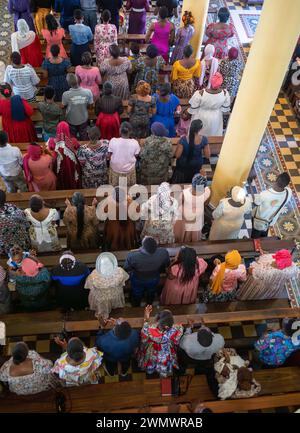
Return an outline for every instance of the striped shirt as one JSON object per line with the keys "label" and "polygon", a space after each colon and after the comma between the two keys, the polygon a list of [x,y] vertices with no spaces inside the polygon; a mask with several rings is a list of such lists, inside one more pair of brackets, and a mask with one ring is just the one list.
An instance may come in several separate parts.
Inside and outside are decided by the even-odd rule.
{"label": "striped shirt", "polygon": [[4,81],[12,86],[14,95],[18,95],[27,100],[33,99],[37,91],[36,85],[38,84],[40,80],[35,71],[34,68],[29,65],[26,65],[22,68],[16,68],[11,65],[8,65],[5,72]]}

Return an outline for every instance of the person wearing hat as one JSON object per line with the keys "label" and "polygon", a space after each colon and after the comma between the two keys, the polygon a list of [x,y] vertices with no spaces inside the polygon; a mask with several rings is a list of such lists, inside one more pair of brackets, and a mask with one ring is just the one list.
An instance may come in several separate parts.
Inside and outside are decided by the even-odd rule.
{"label": "person wearing hat", "polygon": [[105,319],[109,317],[110,312],[114,309],[119,308],[123,308],[125,305],[125,301],[123,288],[126,282],[129,278],[129,275],[119,266],[115,255],[109,252],[104,252],[99,255],[96,261],[96,269],[87,277],[84,288],[89,290],[89,305],[91,310],[95,311],[96,316],[100,315]]}
{"label": "person wearing hat", "polygon": [[210,189],[207,185],[207,179],[205,171],[201,169],[201,173],[195,174],[192,179],[192,185],[184,189],[180,201],[181,207],[179,214],[183,218],[177,220],[174,226],[175,242],[181,243],[196,242],[200,241],[202,238],[202,229],[204,225],[204,208],[205,204],[209,198],[211,193]]}
{"label": "person wearing hat", "polygon": [[170,138],[168,138],[168,131],[162,123],[158,122],[154,122],[151,127],[151,135],[147,137],[141,149],[140,156],[140,183],[144,185],[157,185],[168,181],[169,177],[169,168],[171,165],[173,155],[172,142]]}
{"label": "person wearing hat", "polygon": [[87,293],[84,289],[85,281],[90,272],[88,267],[82,262],[78,261],[70,251],[67,251],[62,254],[59,260],[59,265],[55,267],[51,270],[51,276],[56,292],[56,300],[58,305],[65,310],[75,309],[76,310],[82,310],[88,306]]}
{"label": "person wearing hat", "polygon": [[102,363],[103,353],[99,351],[94,347],[90,348],[85,347],[81,340],[76,337],[71,338],[68,342],[66,340],[62,340],[56,337],[55,342],[63,348],[64,352],[59,359],[56,360],[52,369],[51,372],[57,375],[62,382],[64,386],[77,386],[85,384],[97,384],[100,376],[99,369]]}
{"label": "person wearing hat", "polygon": [[215,259],[214,262],[215,267],[210,278],[209,285],[209,290],[207,294],[208,298],[208,301],[217,302],[222,301],[227,302],[234,300],[238,292],[238,284],[247,280],[247,273],[245,265],[242,262],[242,258],[237,250],[231,250],[225,256],[225,261],[221,262],[219,259]]}
{"label": "person wearing hat", "polygon": [[238,57],[239,53],[237,48],[231,47],[228,52],[228,58],[222,59],[219,66],[219,70],[223,77],[223,81],[222,88],[227,89],[231,97],[232,102],[234,100],[237,94],[243,70],[243,65],[242,61]]}
{"label": "person wearing hat", "polygon": [[21,268],[17,271],[15,279],[16,279],[16,291],[20,300],[22,307],[27,310],[40,310],[49,307],[49,291],[51,279],[49,271],[45,268],[43,264],[33,257],[23,259]]}
{"label": "person wearing hat", "polygon": [[202,135],[209,136],[223,136],[223,113],[230,112],[230,105],[231,101],[229,92],[225,89],[222,89],[223,79],[222,75],[217,71],[210,79],[210,88],[200,90],[197,90],[189,101],[190,107],[188,110],[192,116],[192,120],[200,119],[203,122]]}
{"label": "person wearing hat", "polygon": [[7,284],[6,273],[2,266],[0,266],[0,315],[8,313],[10,309],[10,305],[11,299],[9,290]]}
{"label": "person wearing hat", "polygon": [[243,187],[236,186],[232,188],[230,198],[221,199],[218,205],[212,213],[213,221],[209,236],[209,240],[217,240],[238,239],[240,231],[245,220],[245,215],[251,212],[252,206],[250,199],[247,197],[246,192]]}
{"label": "person wearing hat", "polygon": [[[139,331],[131,328],[130,324],[125,320],[121,318],[117,319],[118,320],[111,318],[100,324],[100,329],[96,337],[96,345],[98,349],[104,352],[104,368],[109,375],[115,375],[118,371],[118,363],[120,363],[121,369],[121,376],[127,376],[131,360],[134,355],[139,343]],[[104,329],[109,322],[114,328],[106,332]]]}

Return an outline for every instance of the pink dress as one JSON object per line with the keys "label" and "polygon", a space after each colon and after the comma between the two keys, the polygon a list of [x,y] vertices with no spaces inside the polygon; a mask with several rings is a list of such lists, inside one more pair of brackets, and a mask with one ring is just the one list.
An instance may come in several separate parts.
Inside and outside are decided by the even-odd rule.
{"label": "pink dress", "polygon": [[164,27],[161,26],[160,22],[156,22],[154,25],[154,31],[151,43],[152,44],[156,46],[158,50],[158,55],[162,56],[166,62],[168,62],[169,52],[169,41],[171,29],[171,23],[168,21]]}
{"label": "pink dress", "polygon": [[56,177],[52,170],[52,159],[50,155],[42,155],[39,160],[35,161],[29,159],[28,162],[29,169],[32,177],[31,181],[28,186],[30,191],[36,191],[34,192],[43,191],[49,191],[56,190]]}
{"label": "pink dress", "polygon": [[113,44],[118,44],[117,37],[117,30],[115,24],[99,24],[95,26],[94,41],[94,48],[96,56],[97,64],[99,65],[106,59],[110,57],[109,50],[109,46]]}
{"label": "pink dress", "polygon": [[176,278],[172,279],[167,279],[161,295],[160,301],[162,305],[192,304],[196,302],[200,276],[204,273],[208,265],[202,258],[198,258],[198,269],[196,269],[195,275],[191,281],[183,285],[180,282],[180,277],[182,272],[178,264],[173,265],[171,268],[171,273]]}
{"label": "pink dress", "polygon": [[234,28],[232,24],[228,24],[222,29],[216,28],[216,23],[212,23],[207,26],[205,33],[208,38],[205,45],[212,44],[215,48],[215,52],[214,57],[221,59],[226,58],[228,54],[228,39],[234,35]]}
{"label": "pink dress", "polygon": [[[240,264],[237,269],[232,270],[228,269],[225,269],[225,274],[224,279],[222,285],[222,292],[230,292],[236,289],[239,281],[246,281],[247,277],[247,274],[245,265],[241,264]],[[220,264],[216,266],[212,274],[211,278],[214,279],[216,276],[220,268]]]}
{"label": "pink dress", "polygon": [[63,28],[59,28],[51,34],[49,30],[45,29],[42,30],[42,34],[47,43],[46,50],[46,58],[48,58],[52,57],[50,51],[51,46],[54,45],[58,45],[60,48],[60,56],[63,58],[68,58],[67,54],[64,47],[62,43],[62,40],[65,36],[65,32]]}
{"label": "pink dress", "polygon": [[76,77],[80,79],[80,85],[81,87],[86,89],[90,89],[93,95],[95,101],[99,98],[100,94],[99,86],[102,82],[101,76],[98,67],[93,67],[88,69],[81,66],[77,66],[75,70]]}

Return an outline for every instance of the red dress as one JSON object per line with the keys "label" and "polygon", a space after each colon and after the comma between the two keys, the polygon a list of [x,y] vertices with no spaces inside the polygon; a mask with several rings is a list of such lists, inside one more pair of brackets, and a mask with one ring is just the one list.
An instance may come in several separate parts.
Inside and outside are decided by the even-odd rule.
{"label": "red dress", "polygon": [[98,116],[96,121],[96,125],[100,130],[102,139],[110,140],[113,138],[119,138],[120,136],[119,129],[120,131],[120,117],[118,113],[118,112],[111,114],[101,112]]}
{"label": "red dress", "polygon": [[227,24],[227,26],[222,29],[217,28],[216,23],[212,23],[207,26],[205,33],[208,38],[205,45],[212,44],[215,48],[215,52],[214,57],[221,59],[226,58],[228,54],[228,39],[234,35],[234,28],[231,24]]}
{"label": "red dress", "polygon": [[35,130],[34,125],[30,117],[34,111],[32,107],[26,100],[22,99],[23,104],[25,109],[26,119],[21,121],[17,121],[12,119],[11,110],[11,103],[10,99],[0,99],[0,115],[2,116],[2,120],[3,130],[7,132],[10,143],[26,143],[34,141],[37,141],[36,131]]}
{"label": "red dress", "polygon": [[36,36],[33,42],[29,45],[25,47],[20,49],[21,60],[22,64],[29,64],[34,67],[39,67],[42,65],[43,59],[43,55],[42,53],[40,41],[38,36],[36,34]]}

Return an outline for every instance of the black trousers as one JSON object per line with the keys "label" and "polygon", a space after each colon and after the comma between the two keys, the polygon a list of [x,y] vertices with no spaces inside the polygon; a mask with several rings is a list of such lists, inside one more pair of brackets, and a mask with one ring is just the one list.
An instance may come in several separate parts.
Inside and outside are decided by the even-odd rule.
{"label": "black trousers", "polygon": [[213,359],[205,360],[197,360],[189,357],[183,349],[179,348],[177,353],[178,357],[179,370],[179,374],[184,374],[188,366],[195,367],[195,374],[205,374],[207,381],[209,387],[211,391],[216,398],[218,397],[218,383],[215,377],[215,373]]}
{"label": "black trousers", "polygon": [[[255,229],[256,228],[252,228],[251,237],[253,239],[255,239],[263,237],[267,237],[268,235],[268,230],[264,231]],[[252,220],[252,224],[253,226],[253,222]]]}
{"label": "black trousers", "polygon": [[[114,375],[118,372],[118,362],[115,362],[107,360],[104,355],[104,360],[106,368],[109,374],[113,376]],[[120,362],[121,366],[121,374],[125,374],[128,370],[130,366],[130,363],[131,359],[128,359],[128,360]]]}

